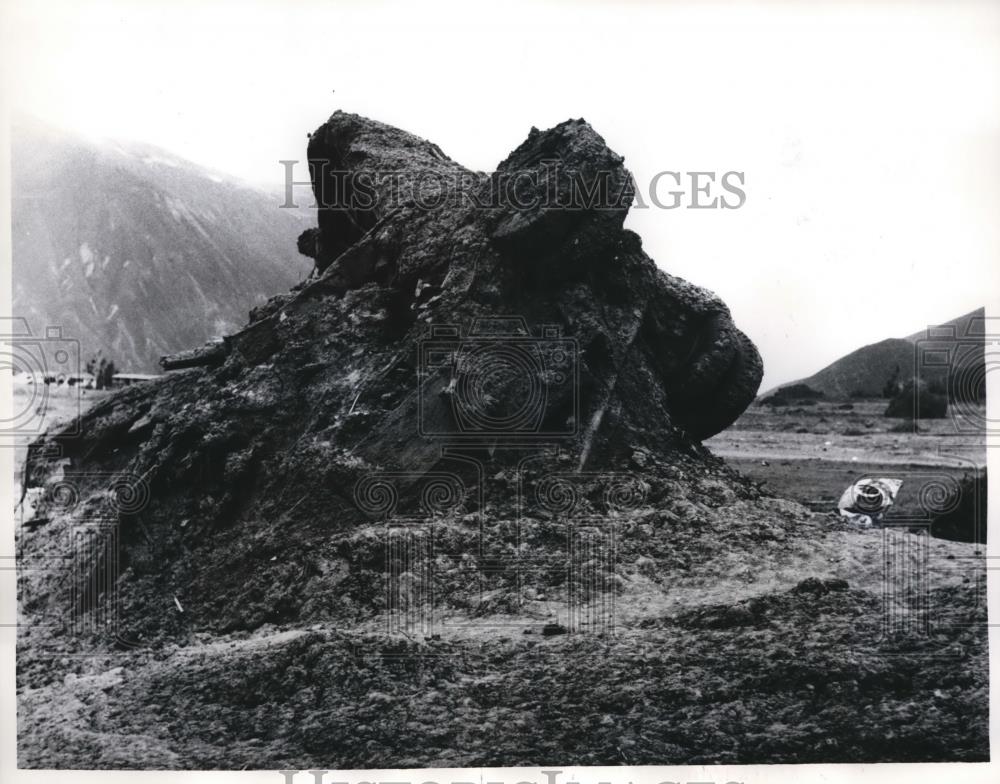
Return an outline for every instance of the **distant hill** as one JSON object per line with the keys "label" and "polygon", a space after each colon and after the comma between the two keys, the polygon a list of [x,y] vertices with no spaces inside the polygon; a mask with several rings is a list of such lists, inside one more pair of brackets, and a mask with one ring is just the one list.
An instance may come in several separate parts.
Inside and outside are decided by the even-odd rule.
{"label": "distant hill", "polygon": [[[933,326],[934,334],[939,334],[940,330],[952,329],[955,335],[959,337],[967,337],[982,336],[985,323],[985,309],[982,307],[977,309],[942,324]],[[928,327],[925,328],[905,338],[910,341],[924,340],[928,338]]]}
{"label": "distant hill", "polygon": [[[890,338],[858,349],[837,360],[808,378],[782,385],[780,389],[796,384],[804,384],[830,398],[846,398],[856,394],[871,397],[880,396],[887,382],[896,373],[903,382],[913,379],[917,353],[917,342],[928,338],[927,328],[904,338]],[[980,308],[943,324],[942,328],[952,328],[957,337],[975,338],[978,334],[985,314],[984,308]],[[925,367],[920,376],[927,380],[934,374]],[[936,327],[934,335],[940,335]]]}
{"label": "distant hill", "polygon": [[196,345],[245,325],[250,308],[287,289],[309,272],[311,262],[297,253],[296,236],[315,219],[300,211],[278,209],[278,199],[149,145],[89,142],[21,117],[12,127],[13,314],[26,318],[35,333],[50,325],[62,326],[63,334],[79,340],[84,360],[100,350],[124,370],[157,372],[160,355]]}

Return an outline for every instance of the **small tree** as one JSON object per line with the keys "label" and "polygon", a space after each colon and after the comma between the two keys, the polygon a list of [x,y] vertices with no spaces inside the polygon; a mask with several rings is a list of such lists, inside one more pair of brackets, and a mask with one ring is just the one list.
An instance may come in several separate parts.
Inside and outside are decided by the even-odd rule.
{"label": "small tree", "polygon": [[899,364],[897,363],[891,375],[883,387],[882,392],[882,397],[888,399],[892,399],[898,396],[902,390],[902,385],[900,382],[901,369]]}
{"label": "small tree", "polygon": [[299,253],[314,260],[315,265],[310,276],[321,274],[325,267],[321,268],[320,263],[321,252],[320,251],[320,233],[319,229],[314,227],[303,231],[299,236],[297,242],[297,248]]}
{"label": "small tree", "polygon": [[932,392],[926,383],[907,383],[902,389],[889,403],[885,413],[886,417],[912,420],[917,419],[938,419],[947,417],[948,403],[948,396],[938,393]]}
{"label": "small tree", "polygon": [[101,375],[99,388],[111,388],[113,377],[117,370],[116,366],[112,360],[108,360],[101,369],[100,374]]}
{"label": "small tree", "polygon": [[114,362],[103,357],[101,351],[97,351],[99,352],[87,362],[85,368],[86,372],[94,377],[94,385],[96,389],[103,389],[112,387],[112,381],[117,369]]}

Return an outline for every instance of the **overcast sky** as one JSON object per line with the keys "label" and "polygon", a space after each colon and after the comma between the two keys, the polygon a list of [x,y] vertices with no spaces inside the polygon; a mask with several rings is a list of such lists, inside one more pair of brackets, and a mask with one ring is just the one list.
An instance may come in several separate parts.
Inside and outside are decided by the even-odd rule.
{"label": "overcast sky", "polygon": [[486,14],[465,3],[435,10],[417,3],[185,2],[99,4],[75,2],[9,4],[4,89],[12,107],[76,132],[154,143],[193,160],[276,189],[283,179],[278,159],[303,158],[307,134],[337,108],[369,115],[432,139],[451,157],[475,169],[490,170],[535,126],[546,128],[570,117],[585,117],[621,155],[643,188],[658,171],[744,171],[746,203],[740,210],[633,210],[628,225],[642,235],[645,249],[663,269],[718,292],[766,358],[765,388],[807,375],[859,345],[910,333],[997,299],[1000,239],[1000,3],[779,4],[705,5],[556,2],[522,7],[510,2]]}

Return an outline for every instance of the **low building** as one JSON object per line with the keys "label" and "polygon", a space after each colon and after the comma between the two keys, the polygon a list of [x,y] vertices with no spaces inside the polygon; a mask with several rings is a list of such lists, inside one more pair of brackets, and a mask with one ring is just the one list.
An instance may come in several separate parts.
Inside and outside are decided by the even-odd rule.
{"label": "low building", "polygon": [[119,373],[112,376],[111,387],[122,387],[144,382],[153,381],[162,378],[162,374],[125,373]]}

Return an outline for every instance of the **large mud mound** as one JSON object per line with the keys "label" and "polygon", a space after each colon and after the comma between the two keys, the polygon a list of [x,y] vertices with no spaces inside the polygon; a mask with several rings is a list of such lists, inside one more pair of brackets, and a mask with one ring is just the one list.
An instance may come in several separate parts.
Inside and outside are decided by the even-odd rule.
{"label": "large mud mound", "polygon": [[[310,138],[309,153],[321,218],[298,244],[316,259],[319,277],[253,312],[249,326],[202,356],[212,361],[107,399],[71,425],[32,444],[25,470],[24,524],[20,534],[20,762],[26,767],[295,767],[672,762],[981,759],[985,752],[985,615],[962,571],[951,568],[930,583],[949,627],[933,640],[920,637],[884,653],[879,632],[883,553],[881,532],[844,531],[791,502],[762,496],[698,443],[731,423],[754,397],[761,375],[760,357],[715,296],[659,271],[622,224],[634,187],[621,159],[581,120],[532,134],[489,176],[465,170],[428,141],[363,118],[337,113]],[[933,680],[906,687],[929,651],[964,652],[968,673],[939,692]],[[928,547],[943,564],[972,546],[934,540]],[[903,617],[928,610],[925,596],[898,599]],[[903,732],[907,741],[889,747],[876,738]],[[940,723],[914,723],[914,715],[943,716]]]}
{"label": "large mud mound", "polygon": [[[300,240],[324,272],[306,285],[252,313],[250,325],[213,353],[214,365],[172,374],[161,382],[124,392],[32,446],[26,468],[25,486],[47,488],[37,520],[77,520],[86,506],[106,504],[109,486],[127,487],[139,500],[108,511],[119,520],[123,563],[130,585],[152,580],[165,595],[190,595],[185,615],[213,626],[293,619],[351,601],[336,582],[365,549],[344,539],[387,513],[468,518],[472,530],[551,504],[553,514],[599,517],[652,496],[699,494],[693,480],[662,479],[663,471],[717,472],[728,493],[745,489],[695,442],[729,424],[754,397],[761,375],[760,357],[715,296],[657,270],[634,234],[621,228],[634,188],[621,160],[584,121],[568,121],[547,132],[534,131],[489,177],[463,169],[430,143],[371,120],[338,112],[310,138],[309,154],[320,224]],[[288,552],[309,553],[324,588],[302,593],[291,574],[249,572],[246,558],[265,541],[283,561]],[[144,633],[167,633],[177,618],[142,607]],[[484,557],[478,534],[463,537],[477,559]],[[72,481],[72,504],[61,503],[58,490]],[[581,492],[571,509],[567,493]]]}

